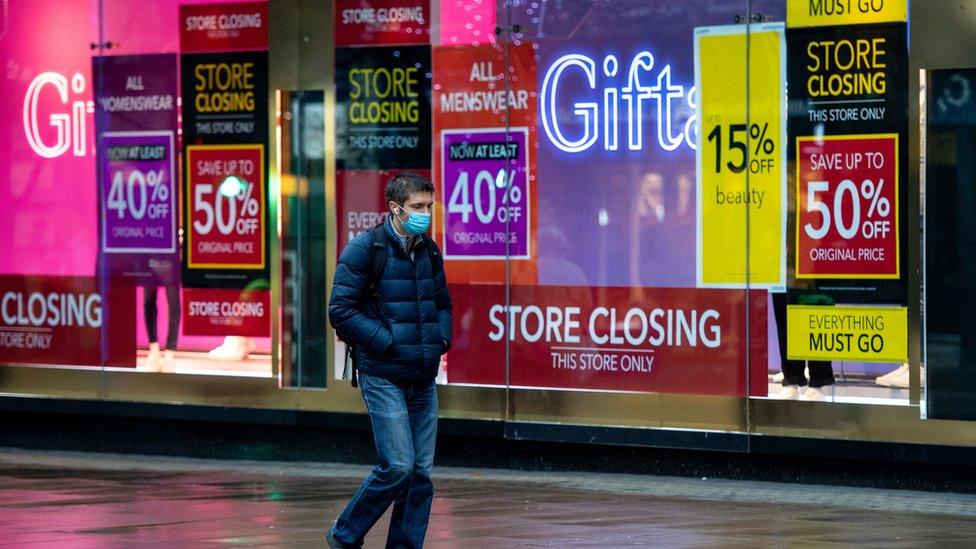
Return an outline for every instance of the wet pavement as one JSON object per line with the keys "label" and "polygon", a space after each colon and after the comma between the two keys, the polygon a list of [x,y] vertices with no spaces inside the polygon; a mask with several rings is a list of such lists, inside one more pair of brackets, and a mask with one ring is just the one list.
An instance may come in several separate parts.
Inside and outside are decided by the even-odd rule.
{"label": "wet pavement", "polygon": [[[913,547],[926,546],[976,546],[976,495],[953,494],[710,479],[579,473],[548,473],[435,467],[435,496],[426,546],[437,548],[554,547],[849,546]],[[0,547],[113,548],[157,544],[169,547],[280,546],[285,547],[324,547],[323,531],[355,490],[368,466],[337,464],[223,461],[106,454],[90,454],[0,449]],[[383,547],[387,517],[383,518],[367,539],[365,547]]]}

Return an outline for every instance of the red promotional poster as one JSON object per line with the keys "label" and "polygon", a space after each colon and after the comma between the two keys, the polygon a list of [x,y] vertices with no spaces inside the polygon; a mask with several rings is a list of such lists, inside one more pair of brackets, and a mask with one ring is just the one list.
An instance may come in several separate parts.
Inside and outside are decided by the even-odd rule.
{"label": "red promotional poster", "polygon": [[[347,243],[357,235],[370,229],[385,220],[389,212],[385,195],[386,184],[399,170],[338,170],[337,175],[337,253],[341,253]],[[430,178],[430,170],[410,170],[425,177]]]}
{"label": "red promotional poster", "polygon": [[266,290],[241,290],[184,288],[182,309],[183,331],[184,335],[215,336],[237,335],[241,336],[264,337],[270,336],[270,292]]}
{"label": "red promotional poster", "polygon": [[238,269],[264,269],[266,260],[265,239],[265,213],[266,204],[264,176],[264,145],[196,145],[187,147],[186,209],[190,214],[190,225],[187,229],[188,249],[187,265],[190,269],[213,268]]}
{"label": "red promotional poster", "polygon": [[430,42],[430,0],[337,0],[335,8],[336,47],[388,45],[409,45],[426,44]]}
{"label": "red promotional poster", "polygon": [[[730,290],[668,289],[644,288],[639,300],[634,300],[633,289],[560,286],[511,286],[510,304],[506,306],[504,285],[451,285],[456,334],[448,358],[448,384],[505,385],[505,340],[511,348],[510,386],[571,389],[745,396],[748,372],[753,397],[767,395],[767,293],[749,292],[749,342],[751,353],[746,354],[746,292]],[[751,368],[747,368],[746,356],[750,356]]]}
{"label": "red promotional poster", "polygon": [[180,48],[183,53],[242,51],[264,50],[268,48],[268,2],[247,2],[245,3],[189,5],[180,5]]}
{"label": "red promotional poster", "polygon": [[432,53],[434,71],[432,104],[434,111],[434,126],[439,129],[479,128],[505,125],[505,117],[507,113],[511,115],[510,126],[528,126],[534,128],[537,108],[537,86],[535,50],[530,42],[509,46],[510,80],[506,82],[504,69],[506,65],[505,50],[500,46],[489,45],[474,47],[435,47]]}
{"label": "red promotional poster", "polygon": [[508,63],[512,68],[505,78],[506,53],[502,47],[491,45],[472,47],[436,47],[432,53],[434,70],[432,104],[434,115],[433,171],[438,207],[435,213],[434,230],[443,246],[449,278],[452,282],[497,283],[505,281],[506,257],[510,260],[510,279],[516,283],[533,284],[537,282],[538,218],[536,113],[537,109],[536,53],[530,42],[509,47]]}
{"label": "red promotional poster", "polygon": [[[6,276],[0,276],[0,363],[21,363],[100,366],[103,362],[101,355],[101,330],[108,318],[107,303],[111,303],[113,322],[119,326],[133,326],[134,292],[131,287],[119,286],[111,290],[109,300],[103,299],[94,277],[47,276]],[[135,366],[135,331],[115,330],[108,339],[109,353],[106,363],[115,366]]]}
{"label": "red promotional poster", "polygon": [[899,278],[898,206],[898,134],[877,134],[797,138],[797,226],[796,278],[869,278]]}

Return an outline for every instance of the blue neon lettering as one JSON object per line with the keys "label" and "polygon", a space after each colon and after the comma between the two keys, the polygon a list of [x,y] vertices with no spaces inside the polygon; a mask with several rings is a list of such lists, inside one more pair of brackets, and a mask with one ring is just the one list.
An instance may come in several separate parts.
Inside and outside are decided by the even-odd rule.
{"label": "blue neon lettering", "polygon": [[631,63],[628,75],[628,83],[622,90],[624,98],[628,105],[628,146],[630,150],[642,150],[643,146],[642,140],[643,132],[643,110],[642,105],[643,101],[652,97],[652,88],[640,84],[638,73],[639,68],[649,73],[654,67],[654,59],[650,52],[642,51],[635,56]]}
{"label": "blue neon lettering", "polygon": [[[627,117],[627,148],[632,151],[643,150],[644,114],[646,102],[653,101],[655,105],[657,143],[663,151],[673,152],[683,145],[694,151],[698,132],[697,115],[690,115],[683,125],[675,119],[675,114],[687,109],[694,113],[696,106],[694,86],[686,87],[672,81],[670,63],[659,67],[655,82],[651,74],[655,67],[654,55],[644,49],[633,56],[626,71],[624,86],[619,88],[611,84],[602,89],[602,105],[593,101],[575,100],[570,107],[582,124],[582,135],[568,136],[559,123],[559,113],[567,110],[559,103],[568,99],[559,95],[560,84],[568,69],[580,69],[576,73],[585,77],[585,83],[589,90],[597,91],[596,61],[587,55],[572,53],[557,58],[546,71],[540,95],[540,115],[544,132],[554,146],[567,153],[580,153],[591,149],[600,138],[601,128],[603,149],[607,151],[619,150],[618,137],[621,114]],[[620,65],[617,56],[611,54],[604,56],[601,75],[610,81],[618,76]],[[625,112],[620,112],[620,98],[624,101]],[[652,85],[643,84],[649,80],[654,81]]]}
{"label": "blue neon lettering", "polygon": [[671,116],[672,112],[671,105],[672,99],[681,97],[684,93],[684,88],[679,85],[672,85],[670,75],[671,70],[670,66],[665,66],[660,73],[656,85],[651,87],[651,95],[657,100],[657,115],[658,119],[657,130],[658,143],[666,150],[673,151],[682,143],[684,136],[680,135],[676,138],[671,135],[672,123]]}
{"label": "blue neon lettering", "polygon": [[583,134],[579,139],[572,141],[565,137],[560,128],[558,121],[556,96],[561,75],[568,68],[574,66],[582,69],[591,90],[596,88],[595,65],[592,59],[582,55],[574,54],[568,54],[558,59],[547,72],[543,83],[541,100],[543,113],[543,124],[545,132],[556,147],[566,152],[574,153],[588,150],[596,141],[598,136],[597,123],[599,108],[595,102],[578,102],[574,104],[574,113],[583,117]]}
{"label": "blue neon lettering", "polygon": [[[618,117],[617,100],[617,90],[613,88],[606,88],[604,91],[604,111],[606,114],[604,117],[604,146],[605,150],[617,150]],[[618,61],[616,57],[612,55],[608,55],[604,60],[604,74],[608,77],[616,77],[618,70]]]}

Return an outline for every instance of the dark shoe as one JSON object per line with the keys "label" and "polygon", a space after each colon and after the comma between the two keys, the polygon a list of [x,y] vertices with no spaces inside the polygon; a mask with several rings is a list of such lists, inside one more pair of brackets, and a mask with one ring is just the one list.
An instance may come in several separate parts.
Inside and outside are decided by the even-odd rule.
{"label": "dark shoe", "polygon": [[337,539],[334,534],[336,523],[337,522],[333,521],[326,533],[326,540],[328,544],[331,549],[337,549],[354,548],[358,546],[347,544]]}

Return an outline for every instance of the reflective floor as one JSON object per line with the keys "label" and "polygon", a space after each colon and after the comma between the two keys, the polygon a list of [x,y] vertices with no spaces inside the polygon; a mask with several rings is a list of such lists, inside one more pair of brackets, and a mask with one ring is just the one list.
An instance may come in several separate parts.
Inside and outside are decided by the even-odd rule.
{"label": "reflective floor", "polygon": [[[526,547],[727,546],[758,547],[791,545],[899,547],[976,546],[976,496],[706,479],[571,473],[544,473],[435,467],[436,495],[426,547]],[[40,452],[0,449],[0,547],[132,548],[150,543],[171,547],[261,546],[324,547],[323,529],[339,511],[369,467],[333,464],[230,462],[136,456]],[[366,547],[383,547],[386,516],[367,539]]]}

